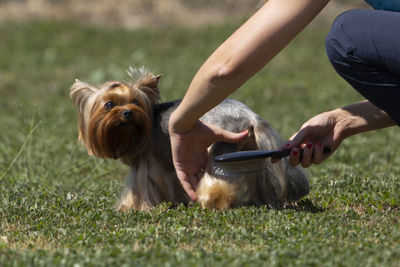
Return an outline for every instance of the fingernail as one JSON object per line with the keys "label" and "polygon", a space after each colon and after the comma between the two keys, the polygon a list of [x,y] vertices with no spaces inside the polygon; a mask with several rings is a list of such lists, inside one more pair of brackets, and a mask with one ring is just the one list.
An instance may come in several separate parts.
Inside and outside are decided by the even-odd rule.
{"label": "fingernail", "polygon": [[290,146],[290,142],[286,143],[285,147],[289,148]]}
{"label": "fingernail", "polygon": [[313,145],[310,143],[309,143],[305,146],[309,149],[311,149]]}
{"label": "fingernail", "polygon": [[248,137],[250,134],[249,130],[245,130],[241,132],[242,134],[246,133]]}
{"label": "fingernail", "polygon": [[316,145],[320,147],[322,146],[322,142],[319,141],[319,143],[318,141]]}
{"label": "fingernail", "polygon": [[245,131],[240,132],[240,134],[247,134],[247,137],[251,136],[250,135],[249,131],[247,130],[243,130]]}
{"label": "fingernail", "polygon": [[292,150],[292,154],[295,156],[300,152],[297,150]]}

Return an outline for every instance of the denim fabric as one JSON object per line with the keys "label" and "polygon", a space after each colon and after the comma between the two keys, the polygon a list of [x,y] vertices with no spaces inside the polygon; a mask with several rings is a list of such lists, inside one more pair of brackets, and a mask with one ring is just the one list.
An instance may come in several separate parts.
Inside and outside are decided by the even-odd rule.
{"label": "denim fabric", "polygon": [[365,0],[367,3],[371,5],[374,9],[391,11],[395,11],[400,12],[400,0]]}
{"label": "denim fabric", "polygon": [[373,10],[350,10],[340,15],[335,21],[326,39],[326,48],[327,54],[335,70],[362,95],[371,102],[384,111],[400,126],[400,13],[387,11]]}

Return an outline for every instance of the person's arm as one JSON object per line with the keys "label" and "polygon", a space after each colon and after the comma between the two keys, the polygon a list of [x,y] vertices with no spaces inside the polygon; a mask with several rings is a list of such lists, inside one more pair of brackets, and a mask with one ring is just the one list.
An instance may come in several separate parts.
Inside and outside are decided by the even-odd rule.
{"label": "person's arm", "polygon": [[384,128],[396,125],[394,121],[389,117],[387,113],[377,107],[369,101],[361,101],[363,102],[356,103],[340,108],[336,110],[336,116],[341,129],[340,134],[343,139],[356,134],[360,133]]}
{"label": "person's arm", "polygon": [[170,125],[175,132],[185,132],[193,128],[199,118],[210,109],[218,104],[256,73],[264,66],[292,40],[322,9],[330,0],[298,0],[294,1],[282,0],[270,0],[235,32],[209,57],[199,70],[192,81],[187,92],[178,108],[172,115]]}
{"label": "person's arm", "polygon": [[[301,163],[303,167],[308,167],[313,164],[319,164],[330,156],[338,147],[344,139],[353,135],[365,132],[384,128],[394,126],[395,122],[383,111],[368,101],[363,101],[327,112],[322,113],[312,118],[302,125],[299,131],[292,136],[287,143],[285,143],[280,149],[292,149],[289,161],[294,166]],[[324,156],[323,147],[329,147],[332,152]],[[305,147],[301,159],[298,147]],[[274,158],[273,163],[279,160]]]}
{"label": "person's arm", "polygon": [[207,151],[208,146],[217,141],[238,142],[246,138],[247,133],[235,134],[225,131],[214,125],[208,125],[199,121],[200,117],[223,100],[263,67],[297,35],[319,12],[330,0],[270,0],[235,32],[211,55],[201,67],[193,79],[188,90],[178,108],[171,114],[169,128],[173,161],[178,177],[185,191],[192,200],[196,200],[195,189],[205,167],[208,158]]}

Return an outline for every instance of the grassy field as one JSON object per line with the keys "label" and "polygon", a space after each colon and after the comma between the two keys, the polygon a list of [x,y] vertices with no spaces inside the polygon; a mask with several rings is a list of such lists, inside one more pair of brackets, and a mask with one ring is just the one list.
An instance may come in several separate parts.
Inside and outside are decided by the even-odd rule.
{"label": "grassy field", "polygon": [[[128,169],[119,162],[89,157],[84,149],[77,141],[76,114],[69,99],[69,88],[75,78],[96,84],[112,79],[129,79],[125,71],[130,65],[137,66],[145,65],[156,74],[164,74],[160,84],[163,100],[172,100],[182,97],[193,75],[205,59],[240,23],[234,23],[190,29],[179,28],[126,30],[117,28],[87,27],[71,23],[42,22],[0,23],[0,104],[0,266],[122,266],[188,265],[193,266],[250,266],[255,265],[278,266],[306,265],[317,266],[400,266],[400,182],[399,131],[397,127],[354,137],[345,141],[340,150],[326,163],[310,168],[312,192],[296,206],[278,211],[252,207],[223,211],[202,210],[197,204],[172,208],[165,204],[148,213],[132,211],[125,213],[116,212],[113,207],[121,189]],[[360,96],[336,75],[325,57],[323,43],[329,26],[314,24],[289,45],[276,59],[232,96],[246,103],[265,118],[287,139],[307,119],[314,114],[359,100]]]}

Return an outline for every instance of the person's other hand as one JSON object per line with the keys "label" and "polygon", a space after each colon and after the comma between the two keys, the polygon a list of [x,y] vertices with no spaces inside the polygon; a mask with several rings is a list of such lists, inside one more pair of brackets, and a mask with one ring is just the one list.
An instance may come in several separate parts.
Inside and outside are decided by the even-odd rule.
{"label": "person's other hand", "polygon": [[208,159],[208,147],[215,142],[222,141],[232,143],[239,142],[247,138],[248,134],[247,130],[241,133],[234,133],[224,130],[217,126],[198,121],[191,130],[183,133],[174,131],[170,124],[170,128],[169,128],[173,161],[177,175],[184,189],[192,201],[196,201],[197,197],[195,193],[199,179],[202,175],[206,166]]}
{"label": "person's other hand", "polygon": [[[303,124],[299,131],[292,135],[287,142],[282,145],[279,149],[282,150],[290,149],[291,151],[289,159],[289,163],[294,166],[300,164],[304,167],[308,167],[314,164],[319,164],[325,160],[334,152],[344,139],[341,133],[342,128],[333,112],[326,112],[315,116]],[[325,154],[323,152],[324,147],[330,149],[330,152]],[[271,162],[276,163],[281,159],[273,158]],[[300,153],[300,148],[303,148],[303,153]]]}

